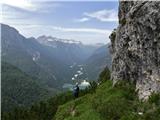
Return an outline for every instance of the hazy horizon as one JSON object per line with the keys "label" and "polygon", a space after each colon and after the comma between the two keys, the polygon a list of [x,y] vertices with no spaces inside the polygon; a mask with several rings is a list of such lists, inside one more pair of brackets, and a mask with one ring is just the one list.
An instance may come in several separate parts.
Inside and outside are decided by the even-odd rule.
{"label": "hazy horizon", "polygon": [[106,44],[110,41],[109,36],[113,29],[117,27],[118,21],[118,16],[117,18],[118,10],[118,1],[91,1],[87,2],[81,1],[76,2],[72,1],[68,2],[61,2],[63,1],[58,2],[53,0],[29,0],[31,1],[25,0],[17,0],[13,2],[5,0],[1,2],[2,9],[1,14],[2,17],[0,21],[1,23],[6,24],[16,29],[23,35],[27,38],[32,37],[36,38],[43,35],[50,36],[63,39],[72,39],[77,41],[81,41],[84,44],[94,44],[101,43]]}

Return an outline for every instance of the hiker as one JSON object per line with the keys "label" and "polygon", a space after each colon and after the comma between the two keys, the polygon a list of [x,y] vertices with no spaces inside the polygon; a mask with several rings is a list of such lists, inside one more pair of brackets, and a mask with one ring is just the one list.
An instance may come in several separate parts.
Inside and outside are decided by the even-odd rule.
{"label": "hiker", "polygon": [[78,98],[79,92],[79,87],[77,82],[73,90],[73,93],[75,98]]}

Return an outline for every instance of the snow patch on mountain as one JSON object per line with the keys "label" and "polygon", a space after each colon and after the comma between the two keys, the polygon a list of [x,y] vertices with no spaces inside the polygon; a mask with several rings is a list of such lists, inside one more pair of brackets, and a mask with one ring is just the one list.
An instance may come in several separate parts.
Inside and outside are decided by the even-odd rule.
{"label": "snow patch on mountain", "polygon": [[37,40],[39,43],[47,45],[55,43],[54,44],[57,42],[69,44],[83,44],[79,41],[78,41],[70,39],[62,39],[50,36],[46,36],[45,35],[38,37]]}

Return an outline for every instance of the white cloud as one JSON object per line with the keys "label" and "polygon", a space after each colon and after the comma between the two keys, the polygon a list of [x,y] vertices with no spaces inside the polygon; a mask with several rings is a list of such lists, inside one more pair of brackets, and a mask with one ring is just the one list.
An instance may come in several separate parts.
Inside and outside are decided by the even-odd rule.
{"label": "white cloud", "polygon": [[106,34],[110,33],[110,30],[103,29],[91,28],[68,28],[60,27],[52,26],[52,29],[66,32],[82,32],[93,33]]}
{"label": "white cloud", "polygon": [[26,17],[27,17],[25,13],[24,14],[12,8],[9,8],[11,7],[7,5],[3,5],[2,8],[1,14],[4,21],[4,22],[8,21],[12,21],[12,23],[15,19],[17,22],[15,23],[18,23],[20,19],[26,19]]}
{"label": "white cloud", "polygon": [[[51,12],[50,9],[51,8],[52,10],[57,8],[62,6],[62,4],[58,3],[51,3],[43,1],[40,2],[36,1],[29,2],[29,0],[3,0],[1,1],[0,2],[0,9],[1,7],[0,13],[1,19],[0,17],[0,22],[6,23],[6,24],[10,23],[19,24],[29,23],[36,24],[38,20],[39,22],[40,20],[41,19],[36,19],[36,17],[33,17],[32,12],[33,14],[46,13],[44,14]],[[53,10],[52,13],[54,12]]]}
{"label": "white cloud", "polygon": [[77,22],[85,22],[91,20],[89,18],[85,17],[82,18],[74,20]]}
{"label": "white cloud", "polygon": [[[108,2],[113,1],[119,1],[117,0],[78,0],[78,2],[98,2],[96,1],[101,2],[105,2],[110,1]],[[37,1],[53,1],[58,2],[56,1],[61,2],[77,2],[77,0],[34,0]]]}
{"label": "white cloud", "polygon": [[36,8],[39,6],[37,6],[28,0],[1,0],[0,4],[5,5],[11,6],[19,8],[30,11],[34,11],[38,9]]}
{"label": "white cloud", "polygon": [[53,3],[53,0],[52,3],[46,3],[50,1],[40,0],[1,0],[0,3],[2,6],[2,7],[4,6],[8,6],[12,8],[12,7],[19,8],[23,10],[25,10],[31,12],[49,12],[49,9],[52,8],[56,8],[61,6],[61,4],[57,3]]}
{"label": "white cloud", "polygon": [[12,26],[16,28],[20,33],[26,37],[36,37],[36,38],[42,35],[52,36],[55,37],[65,39],[71,39],[75,40],[80,41],[85,44],[105,43],[107,43],[111,40],[109,40],[109,35],[110,35],[112,30],[105,29],[89,28],[68,28],[55,26],[47,25],[36,25],[27,24],[29,25],[21,24],[14,24],[10,26]]}
{"label": "white cloud", "polygon": [[86,16],[90,18],[94,18],[103,22],[109,22],[114,21],[118,21],[118,18],[117,11],[112,9],[113,10],[109,10],[103,9],[105,10],[101,10],[89,13],[88,12],[84,13],[84,16]]}

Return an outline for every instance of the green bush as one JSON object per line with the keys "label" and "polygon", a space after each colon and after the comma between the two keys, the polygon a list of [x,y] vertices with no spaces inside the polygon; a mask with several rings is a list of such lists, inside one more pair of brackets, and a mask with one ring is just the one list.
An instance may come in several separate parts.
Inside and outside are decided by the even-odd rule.
{"label": "green bush", "polygon": [[91,83],[90,81],[90,86],[88,88],[90,92],[88,93],[94,93],[96,90],[97,86],[97,82],[93,81]]}
{"label": "green bush", "polygon": [[120,24],[125,25],[126,23],[126,19],[124,17],[121,21],[120,19]]}
{"label": "green bush", "polygon": [[114,29],[109,37],[113,45],[114,41],[115,43],[116,35],[116,29]]}
{"label": "green bush", "polygon": [[108,67],[107,67],[100,73],[99,77],[98,82],[103,83],[108,80],[110,80],[111,75],[110,71]]}
{"label": "green bush", "polygon": [[149,98],[149,103],[153,103],[160,106],[160,93],[152,93],[152,94]]}

